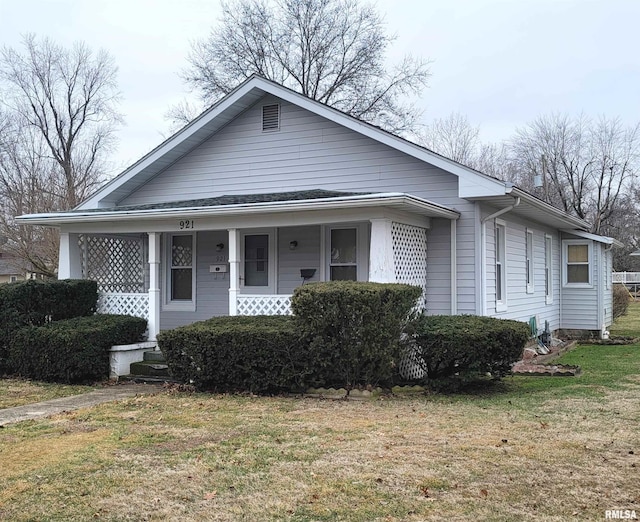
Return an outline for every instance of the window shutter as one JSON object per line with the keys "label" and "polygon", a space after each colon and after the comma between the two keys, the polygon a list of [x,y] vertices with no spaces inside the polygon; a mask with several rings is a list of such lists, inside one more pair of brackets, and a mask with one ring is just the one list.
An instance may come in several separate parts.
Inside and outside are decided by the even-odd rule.
{"label": "window shutter", "polygon": [[263,106],[262,117],[262,131],[279,130],[280,116],[280,108],[279,104],[272,104]]}

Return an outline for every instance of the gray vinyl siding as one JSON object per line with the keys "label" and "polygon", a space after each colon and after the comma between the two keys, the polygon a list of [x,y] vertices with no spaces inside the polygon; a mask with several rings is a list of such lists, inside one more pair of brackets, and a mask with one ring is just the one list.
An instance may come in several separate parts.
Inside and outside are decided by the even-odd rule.
{"label": "gray vinyl siding", "polygon": [[[302,284],[300,269],[315,269],[316,273],[310,281],[319,281],[321,257],[320,246],[321,246],[321,226],[308,226],[306,227],[290,227],[278,229],[278,294],[292,294],[295,288]],[[298,245],[295,250],[290,250],[290,241],[297,241]]]}
{"label": "gray vinyl siding", "polygon": [[561,328],[568,329],[600,330],[600,322],[601,311],[598,298],[599,288],[602,278],[600,275],[600,244],[573,236],[564,234],[562,239],[575,239],[583,241],[592,245],[592,259],[591,268],[592,286],[588,288],[579,287],[563,286],[561,290],[562,294],[562,321]]}
{"label": "gray vinyl siding", "polygon": [[431,315],[451,313],[451,265],[450,260],[451,226],[449,220],[439,219],[433,219],[432,227],[427,233],[427,283],[426,287],[427,297],[426,312]]}
{"label": "gray vinyl siding", "polygon": [[[228,231],[205,231],[196,233],[196,311],[177,311],[165,310],[161,306],[160,321],[161,330],[171,329],[198,321],[221,315],[228,315],[229,307],[229,273],[221,274],[208,272],[211,264],[228,264]],[[216,251],[217,243],[225,243],[225,248],[220,252]],[[163,277],[163,284],[166,277],[166,269],[162,269],[161,273]],[[160,285],[164,293],[164,284]],[[166,239],[163,243],[163,249],[166,244]],[[163,255],[163,267],[165,258]]]}
{"label": "gray vinyl siding", "polygon": [[[119,204],[143,204],[210,197],[228,194],[246,194],[319,188],[323,189],[360,192],[405,192],[458,210],[463,216],[458,220],[457,239],[458,267],[458,309],[460,313],[476,313],[476,237],[474,203],[459,198],[457,177],[296,106],[271,97],[266,97],[237,118],[210,139],[173,164]],[[281,130],[274,132],[261,132],[262,104],[281,102]]]}
{"label": "gray vinyl siding", "polygon": [[[518,320],[528,322],[532,316],[537,316],[539,332],[545,327],[545,321],[549,321],[551,331],[560,329],[560,286],[561,278],[560,251],[561,247],[558,232],[548,227],[532,223],[527,223],[508,214],[504,214],[498,218],[506,224],[506,295],[507,307],[506,311],[496,312],[495,233],[495,220],[489,220],[486,225],[486,305],[487,315],[500,318]],[[545,279],[545,235],[550,235],[552,239],[552,303],[546,304]],[[527,229],[533,232],[533,293],[527,293],[526,274],[526,233]],[[490,214],[496,209],[483,209],[483,216]]]}
{"label": "gray vinyl siding", "polygon": [[[604,325],[606,327],[610,326],[613,322],[613,293],[612,272],[613,261],[612,256],[612,251],[604,251],[603,255],[607,256],[607,262],[603,268],[603,277],[607,279],[603,283]],[[608,282],[608,289],[607,286],[607,280]]]}

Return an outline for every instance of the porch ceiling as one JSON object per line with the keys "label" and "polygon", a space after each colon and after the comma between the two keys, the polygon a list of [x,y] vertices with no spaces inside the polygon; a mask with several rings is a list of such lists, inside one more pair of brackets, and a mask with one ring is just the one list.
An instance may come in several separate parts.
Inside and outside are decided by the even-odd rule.
{"label": "porch ceiling", "polygon": [[212,198],[135,206],[124,206],[105,209],[93,209],[44,214],[34,214],[21,216],[16,220],[22,224],[57,226],[68,224],[126,221],[143,219],[147,220],[164,219],[179,215],[182,218],[228,216],[254,214],[269,214],[285,212],[299,212],[319,210],[335,210],[373,208],[385,208],[419,215],[425,217],[436,217],[450,219],[458,219],[460,215],[457,211],[405,193],[347,193],[317,189],[306,191],[243,195],[229,195]]}

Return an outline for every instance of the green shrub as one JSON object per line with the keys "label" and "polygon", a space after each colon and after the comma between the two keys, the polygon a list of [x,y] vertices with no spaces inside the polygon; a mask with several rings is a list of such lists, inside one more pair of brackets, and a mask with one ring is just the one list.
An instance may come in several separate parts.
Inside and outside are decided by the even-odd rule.
{"label": "green shrub", "polygon": [[530,336],[529,324],[523,322],[468,315],[450,316],[422,316],[416,321],[414,337],[416,361],[425,370],[427,380],[434,380],[449,377],[457,373],[470,371],[489,372],[496,378],[509,372],[512,364],[520,359],[524,347]]}
{"label": "green shrub", "polygon": [[612,306],[613,318],[614,320],[622,316],[627,314],[627,312],[630,300],[631,299],[628,291],[625,285],[621,284],[613,284],[613,302]]}
{"label": "green shrub", "polygon": [[158,344],[166,359],[173,377],[184,382],[190,382],[200,389],[223,391],[238,391],[264,392],[290,389],[300,386],[308,367],[305,361],[305,352],[302,346],[300,332],[294,318],[285,316],[236,316],[232,317],[217,317],[160,333],[157,337]]}
{"label": "green shrub", "polygon": [[147,327],[147,321],[138,317],[115,315],[95,315],[87,317],[81,317],[48,323],[43,326],[25,326],[14,332],[13,336],[9,343],[9,365],[16,373],[28,378],[53,382],[69,383],[93,381],[109,377],[109,348],[114,345],[134,343],[140,341]]}
{"label": "green shrub", "polygon": [[394,376],[401,351],[403,334],[416,306],[417,301],[421,294],[421,288],[407,285],[356,282],[346,281],[305,284],[295,290],[292,300],[292,308],[300,323],[302,331],[309,341],[309,360],[312,370],[308,383],[314,385],[332,385],[348,387],[389,382]]}
{"label": "green shrub", "polygon": [[0,371],[7,371],[7,343],[15,331],[25,326],[41,326],[52,320],[56,320],[91,315],[95,312],[98,295],[96,281],[78,280],[44,281],[29,280],[13,283],[0,285]]}

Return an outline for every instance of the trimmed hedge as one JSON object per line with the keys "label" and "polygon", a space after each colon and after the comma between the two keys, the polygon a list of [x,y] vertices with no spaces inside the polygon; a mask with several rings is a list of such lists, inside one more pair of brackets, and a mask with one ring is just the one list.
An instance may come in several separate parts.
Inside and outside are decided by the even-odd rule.
{"label": "trimmed hedge", "polygon": [[299,321],[300,327],[309,344],[309,363],[313,372],[308,378],[308,384],[325,386],[330,385],[349,387],[390,382],[395,375],[403,344],[402,339],[407,325],[412,317],[422,290],[418,287],[407,285],[344,281],[327,282],[306,284],[295,289],[292,300],[292,309]]}
{"label": "trimmed hedge", "polygon": [[24,377],[51,382],[73,383],[100,380],[109,376],[109,348],[114,345],[135,343],[141,340],[147,327],[147,320],[130,316],[101,314],[88,317],[81,317],[53,322],[40,326],[27,326],[16,331],[9,343],[9,366],[16,372]]}
{"label": "trimmed hedge", "polygon": [[0,284],[0,371],[6,370],[7,344],[15,331],[25,326],[41,326],[51,321],[91,315],[95,313],[98,294],[96,281],[80,280],[43,281],[30,280],[7,284]]}
{"label": "trimmed hedge", "polygon": [[467,371],[488,372],[497,378],[509,372],[513,363],[520,359],[525,345],[530,336],[529,324],[523,322],[468,315],[450,316],[422,316],[416,321],[414,334],[416,362],[425,370],[427,380],[446,378],[458,373]]}
{"label": "trimmed hedge", "polygon": [[158,344],[167,361],[172,376],[177,379],[194,384],[197,388],[220,391],[249,391],[257,393],[293,389],[302,384],[307,368],[300,331],[294,318],[285,316],[235,316],[231,317],[217,317],[160,333],[157,337]]}

